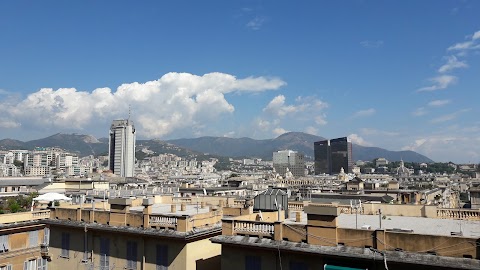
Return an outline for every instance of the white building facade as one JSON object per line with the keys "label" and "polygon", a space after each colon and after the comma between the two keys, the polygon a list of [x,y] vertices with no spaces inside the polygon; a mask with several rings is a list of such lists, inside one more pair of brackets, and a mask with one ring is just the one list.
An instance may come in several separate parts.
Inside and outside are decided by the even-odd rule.
{"label": "white building facade", "polygon": [[111,125],[109,139],[109,169],[115,174],[121,177],[134,177],[135,153],[135,148],[136,132],[132,120],[114,120]]}

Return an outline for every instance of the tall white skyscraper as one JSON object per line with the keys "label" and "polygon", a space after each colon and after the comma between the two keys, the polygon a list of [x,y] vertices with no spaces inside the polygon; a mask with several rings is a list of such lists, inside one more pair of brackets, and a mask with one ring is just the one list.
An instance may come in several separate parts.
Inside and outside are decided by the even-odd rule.
{"label": "tall white skyscraper", "polygon": [[134,177],[135,152],[135,142],[136,138],[135,133],[135,128],[131,120],[113,120],[110,130],[109,143],[109,169],[115,174],[122,177]]}

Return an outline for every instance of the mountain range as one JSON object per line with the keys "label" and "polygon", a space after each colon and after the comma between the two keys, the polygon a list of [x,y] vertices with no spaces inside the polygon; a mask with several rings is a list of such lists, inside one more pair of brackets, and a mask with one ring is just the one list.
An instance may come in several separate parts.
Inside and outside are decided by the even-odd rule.
{"label": "mountain range", "polygon": [[[150,150],[156,154],[165,153],[171,153],[180,156],[193,156],[207,154],[227,157],[244,158],[251,157],[261,158],[265,160],[271,160],[273,151],[284,150],[288,149],[301,152],[311,159],[313,156],[313,143],[316,141],[325,140],[325,138],[319,136],[298,132],[290,132],[273,139],[258,140],[249,138],[205,137],[186,139],[179,139],[163,141],[161,140],[137,140],[137,152],[148,153]],[[103,138],[97,139],[91,135],[69,134],[60,133],[41,139],[23,142],[18,140],[8,139],[0,140],[0,149],[6,150],[17,149],[23,149],[30,150],[36,147],[58,147],[69,151],[78,153],[80,156],[95,155],[106,155],[108,152],[108,138]],[[368,161],[379,157],[383,157],[391,161],[397,161],[401,159],[408,162],[434,162],[425,156],[413,151],[390,151],[382,148],[361,146],[356,144],[352,144],[353,160],[363,160]]]}

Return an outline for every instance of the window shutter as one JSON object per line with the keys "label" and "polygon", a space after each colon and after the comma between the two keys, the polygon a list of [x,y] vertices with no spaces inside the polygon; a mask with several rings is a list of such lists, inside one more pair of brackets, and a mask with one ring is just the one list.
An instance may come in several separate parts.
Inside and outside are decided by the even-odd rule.
{"label": "window shutter", "polygon": [[156,250],[156,261],[157,267],[156,265],[156,270],[168,270],[168,246],[164,245],[157,245]]}
{"label": "window shutter", "polygon": [[47,246],[49,246],[50,232],[49,228],[45,227],[47,228],[44,228],[44,235],[43,244]]}

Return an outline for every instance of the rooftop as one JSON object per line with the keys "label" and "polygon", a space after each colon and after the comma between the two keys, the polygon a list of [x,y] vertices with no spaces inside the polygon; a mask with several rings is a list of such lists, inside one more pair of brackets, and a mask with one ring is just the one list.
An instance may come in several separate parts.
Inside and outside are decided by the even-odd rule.
{"label": "rooftop", "polygon": [[[480,237],[480,221],[444,219],[436,218],[415,217],[399,216],[386,216],[386,218],[382,220],[382,229],[392,230],[395,229],[405,229],[412,230],[416,234],[435,235],[450,236],[452,232],[462,232],[464,237]],[[358,214],[358,229],[365,225],[370,225],[372,230],[379,228],[379,215],[368,215]],[[338,216],[338,227],[343,228],[356,229],[356,214],[342,214]],[[295,222],[295,215],[291,215],[290,219],[285,219],[285,224],[300,224],[297,222]],[[307,213],[302,212],[301,224],[306,225],[307,223]]]}
{"label": "rooftop", "polygon": [[[322,246],[286,241],[275,241],[270,239],[244,236],[228,236],[222,235],[211,238],[211,241],[215,243],[237,245],[244,245],[254,247],[273,249],[278,252],[283,251],[301,252],[329,256],[354,258],[371,260],[373,258],[380,261],[383,260],[383,255],[373,249],[343,246]],[[409,263],[423,265],[430,265],[442,267],[450,267],[458,269],[480,269],[480,261],[463,258],[456,258],[440,256],[435,256],[427,254],[395,251],[383,251],[386,255],[387,261],[405,263]]]}

